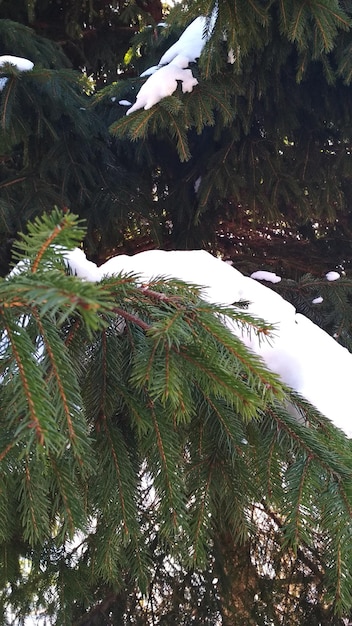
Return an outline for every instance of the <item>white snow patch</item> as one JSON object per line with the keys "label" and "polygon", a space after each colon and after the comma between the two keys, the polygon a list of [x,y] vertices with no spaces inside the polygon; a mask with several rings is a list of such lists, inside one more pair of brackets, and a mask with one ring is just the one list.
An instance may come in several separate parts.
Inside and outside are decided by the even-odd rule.
{"label": "white snow patch", "polygon": [[139,109],[149,110],[151,108],[162,99],[173,94],[177,88],[177,81],[182,82],[182,93],[192,92],[194,86],[198,84],[197,79],[193,77],[191,69],[184,69],[171,63],[161,68],[150,76],[138,92],[135,104],[125,113],[128,115]]}
{"label": "white snow patch", "polygon": [[313,305],[314,304],[319,304],[323,302],[323,297],[321,296],[319,296],[315,298],[312,300]]}
{"label": "white snow patch", "polygon": [[189,63],[194,62],[200,57],[201,53],[213,30],[217,16],[217,11],[215,8],[210,18],[202,16],[195,19],[185,30],[180,37],[164,54],[161,58],[158,65],[147,69],[140,75],[143,77],[149,77],[138,92],[136,102],[126,113],[128,115],[142,108],[147,110],[156,104],[165,97],[172,95],[177,88],[177,81],[181,81],[183,93],[191,92],[198,83],[197,79],[192,75],[192,70],[188,69]]}
{"label": "white snow patch", "polygon": [[20,71],[29,71],[33,69],[34,63],[28,59],[15,56],[8,55],[0,56],[0,68],[7,64],[10,64],[16,67]]}
{"label": "white snow patch", "polygon": [[146,77],[151,75],[157,71],[161,67],[158,65],[154,66],[152,66],[140,74],[140,77]]}
{"label": "white snow patch", "polygon": [[350,400],[350,382],[352,367],[352,354],[336,342],[333,338],[303,315],[297,313],[294,307],[271,289],[251,278],[243,276],[240,272],[228,264],[204,251],[167,251],[157,250],[142,252],[133,256],[121,255],[110,259],[99,268],[87,260],[82,250],[66,252],[65,256],[73,272],[86,280],[98,281],[104,277],[122,273],[135,273],[143,285],[158,276],[171,277],[202,286],[202,297],[210,302],[231,305],[242,300],[249,301],[248,312],[270,323],[275,324],[275,331],[270,342],[260,340],[252,333],[248,334],[229,321],[229,326],[254,352],[262,357],[269,369],[280,375],[283,381],[305,397],[349,436],[352,437],[352,406]]}
{"label": "white snow patch", "polygon": [[6,279],[11,279],[12,277],[20,274],[27,271],[30,267],[30,263],[28,259],[23,259],[25,260],[22,260],[17,263],[6,277]]}
{"label": "white snow patch", "polygon": [[8,81],[8,78],[6,77],[1,77],[0,80],[0,91],[2,91],[5,87]]}
{"label": "white snow patch", "polygon": [[202,178],[200,175],[196,180],[194,184],[194,190],[196,194],[198,193]]}
{"label": "white snow patch", "polygon": [[340,274],[338,272],[334,271],[331,271],[326,274],[326,279],[329,281],[334,281],[339,279],[340,278]]}
{"label": "white snow patch", "polygon": [[180,54],[186,56],[190,62],[194,62],[200,56],[204,46],[210,37],[216,21],[217,12],[214,12],[209,20],[205,16],[200,16],[191,22],[191,23],[183,32],[177,42],[174,43],[164,54],[161,58],[159,64],[164,65],[172,62],[175,57]]}
{"label": "white snow patch", "polygon": [[236,59],[233,49],[232,48],[228,51],[228,55],[227,60],[229,64],[234,64]]}
{"label": "white snow patch", "polygon": [[261,270],[257,270],[259,271],[256,271],[251,274],[251,278],[252,278],[256,280],[262,280],[274,283],[277,283],[281,281],[281,277],[272,272]]}
{"label": "white snow patch", "polygon": [[120,99],[118,103],[123,106],[131,106],[132,103],[130,101],[122,99],[121,101]]}
{"label": "white snow patch", "polygon": [[76,248],[72,250],[66,250],[63,255],[66,262],[72,273],[78,277],[91,282],[98,282],[101,278],[101,274],[99,269],[96,264],[92,262],[87,259],[85,253],[80,248]]}

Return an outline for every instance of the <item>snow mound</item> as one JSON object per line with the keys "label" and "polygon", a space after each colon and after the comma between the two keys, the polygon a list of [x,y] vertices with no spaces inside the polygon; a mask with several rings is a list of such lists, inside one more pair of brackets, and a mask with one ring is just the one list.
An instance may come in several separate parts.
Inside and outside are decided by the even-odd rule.
{"label": "snow mound", "polygon": [[[24,58],[8,55],[0,56],[0,74],[1,72],[1,68],[8,64],[15,66],[19,71],[29,71],[33,69],[34,65],[30,60]],[[4,89],[8,81],[8,77],[0,77],[0,93]]]}
{"label": "snow mound", "polygon": [[241,301],[249,301],[248,312],[276,326],[275,331],[270,341],[259,340],[253,333],[249,335],[229,322],[230,330],[240,336],[244,343],[263,359],[270,370],[279,374],[284,382],[300,393],[349,436],[352,437],[352,411],[350,399],[350,382],[352,367],[352,354],[336,342],[333,338],[303,315],[297,313],[295,308],[278,294],[252,278],[244,276],[237,269],[204,251],[167,251],[157,250],[141,252],[132,256],[122,255],[112,258],[98,268],[94,263],[88,261],[81,249],[65,252],[66,260],[74,274],[86,280],[95,281],[121,273],[136,273],[143,284],[158,276],[176,278],[202,287],[202,297],[212,303],[232,305]]}
{"label": "snow mound", "polygon": [[250,277],[256,280],[262,280],[274,283],[277,283],[281,281],[281,277],[276,275],[276,274],[271,272],[262,270],[257,270],[259,271],[253,272]]}
{"label": "snow mound", "polygon": [[334,281],[339,279],[340,278],[340,274],[338,272],[334,271],[331,271],[326,274],[326,279],[329,281]]}
{"label": "snow mound", "polygon": [[7,64],[10,64],[16,67],[20,71],[29,71],[33,69],[34,63],[28,59],[15,56],[8,55],[0,56],[0,68]]}

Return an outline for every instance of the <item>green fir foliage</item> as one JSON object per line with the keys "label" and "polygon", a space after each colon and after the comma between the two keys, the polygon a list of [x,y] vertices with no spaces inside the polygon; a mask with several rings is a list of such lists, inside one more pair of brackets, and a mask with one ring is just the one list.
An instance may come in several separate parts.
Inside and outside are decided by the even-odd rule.
{"label": "green fir foliage", "polygon": [[[300,397],[284,387],[226,326],[224,320],[267,338],[272,329],[236,306],[224,307],[201,301],[198,287],[160,278],[141,286],[133,275],[118,274],[98,284],[83,281],[67,273],[62,252],[78,243],[83,233],[74,215],[55,211],[32,223],[16,245],[17,266],[1,283],[1,386],[0,499],[2,579],[1,606],[5,616],[10,611],[19,616],[44,609],[55,623],[93,623],[96,593],[104,587],[107,607],[111,596],[116,611],[127,584],[146,598],[159,583],[158,559],[167,559],[179,568],[173,582],[188,571],[201,578],[213,567],[216,538],[229,532],[239,547],[254,539],[270,513],[280,519],[281,545],[297,557],[302,549],[319,553],[323,564],[320,574],[321,592],[332,610],[342,614],[351,607],[350,521],[352,502],[350,441]],[[301,415],[302,423],[290,414],[291,404]],[[279,566],[269,558],[268,566],[274,570]],[[262,513],[250,519],[257,506]]]}
{"label": "green fir foliage", "polygon": [[[214,307],[200,300],[198,287],[160,278],[142,287],[136,276],[122,274],[93,285],[69,274],[63,252],[83,242],[89,258],[99,263],[121,251],[129,253],[153,247],[207,249],[231,259],[247,274],[261,266],[287,276],[274,289],[351,350],[351,90],[351,4],[345,0],[192,0],[163,10],[169,24],[159,25],[163,15],[160,0],[103,1],[1,0],[0,5],[0,53],[30,58],[35,69],[22,73],[11,65],[1,66],[0,117],[0,276],[0,377],[0,623],[21,624],[28,615],[45,615],[49,623],[88,626],[165,624],[339,626],[351,617],[351,445],[344,435],[300,397],[287,388],[222,324],[225,319],[267,339],[273,329],[239,307]],[[199,59],[189,66],[198,83],[191,93],[176,92],[147,111],[140,110],[127,117],[119,100],[135,101],[144,70],[154,64],[198,15],[210,16],[217,9],[214,30]],[[332,268],[345,273],[340,280],[328,283],[323,274]],[[9,277],[10,259],[19,263]],[[86,230],[70,210],[85,219]]]}

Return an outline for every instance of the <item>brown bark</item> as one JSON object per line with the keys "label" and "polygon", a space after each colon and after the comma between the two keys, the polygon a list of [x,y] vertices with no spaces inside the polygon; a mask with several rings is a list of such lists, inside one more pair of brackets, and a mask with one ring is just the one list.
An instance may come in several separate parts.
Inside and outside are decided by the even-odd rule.
{"label": "brown bark", "polygon": [[255,595],[258,590],[258,573],[250,558],[250,543],[242,544],[237,543],[231,533],[223,533],[217,537],[216,546],[216,550],[220,558],[217,562],[218,571],[216,573],[219,579],[219,584],[218,588],[221,598],[222,626],[256,626],[256,622],[251,615]]}

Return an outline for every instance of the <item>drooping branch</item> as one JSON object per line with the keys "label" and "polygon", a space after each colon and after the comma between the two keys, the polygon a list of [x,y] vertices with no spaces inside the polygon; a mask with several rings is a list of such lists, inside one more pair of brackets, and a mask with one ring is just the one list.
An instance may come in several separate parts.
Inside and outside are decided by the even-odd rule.
{"label": "drooping branch", "polygon": [[[309,568],[314,575],[322,582],[324,577],[324,571],[326,568],[325,564],[322,564],[322,559],[320,555],[315,552],[313,548],[309,547],[309,551],[317,558],[316,564],[312,559],[309,558],[304,550],[298,546],[297,549],[297,556],[304,565]],[[265,512],[265,513],[274,523],[280,530],[283,530],[284,524],[282,520],[278,514],[269,507],[265,501],[261,501],[261,510]],[[318,567],[317,563],[320,563],[321,567]]]}

